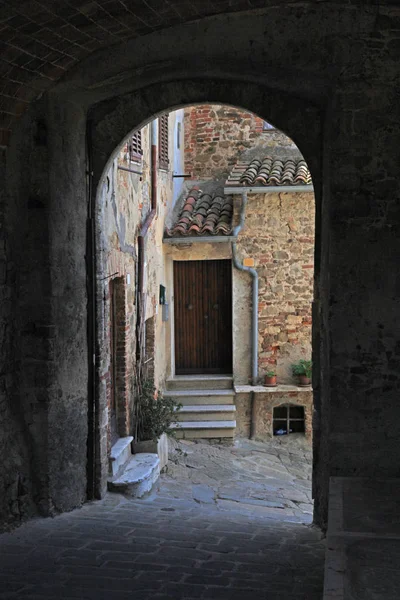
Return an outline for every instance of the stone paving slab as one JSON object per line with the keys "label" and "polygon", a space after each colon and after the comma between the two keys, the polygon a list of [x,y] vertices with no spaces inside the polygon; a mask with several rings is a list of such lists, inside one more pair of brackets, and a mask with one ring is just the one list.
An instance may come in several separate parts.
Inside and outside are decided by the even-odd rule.
{"label": "stone paving slab", "polygon": [[0,537],[0,600],[70,599],[97,600],[132,600],[133,594],[140,594],[141,600],[153,598],[168,599],[250,598],[321,600],[324,544],[318,529],[296,523],[288,523],[219,511],[208,504],[181,506],[170,501],[168,511],[162,502],[132,500],[116,494],[118,503],[108,497],[103,501],[86,505],[81,509],[50,519],[34,521]]}
{"label": "stone paving slab", "polygon": [[[202,441],[171,441],[170,446],[170,459],[166,473],[162,477],[161,495],[165,498],[179,496],[187,501],[215,503],[220,510],[230,510],[247,514],[252,511],[256,516],[277,519],[287,519],[291,521],[310,524],[312,520],[311,480],[312,458],[309,446],[303,436],[292,435],[284,438],[276,438],[268,443],[261,443],[248,440],[238,440],[231,446]],[[198,497],[202,488],[201,498]]]}
{"label": "stone paving slab", "polygon": [[[109,494],[104,500],[84,505],[81,509],[49,519],[36,519],[0,537],[0,600],[133,600],[196,600],[322,600],[325,543],[320,532],[310,525],[310,514],[304,514],[301,502],[310,510],[309,495],[310,491],[309,464],[298,470],[297,476],[280,478],[278,474],[264,476],[262,463],[257,463],[256,456],[270,456],[266,447],[246,443],[244,448],[194,444],[187,444],[174,454],[167,473],[161,477],[157,490],[144,499],[134,499],[117,494]],[[282,474],[295,451],[292,441],[290,446],[272,446],[272,455],[282,461]],[[234,500],[218,498],[226,490]],[[190,465],[184,463],[190,456]]]}

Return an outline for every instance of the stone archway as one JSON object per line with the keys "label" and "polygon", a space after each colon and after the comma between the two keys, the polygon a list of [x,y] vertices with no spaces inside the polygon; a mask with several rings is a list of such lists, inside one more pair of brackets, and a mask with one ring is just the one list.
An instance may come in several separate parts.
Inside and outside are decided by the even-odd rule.
{"label": "stone archway", "polygon": [[[101,225],[101,208],[98,204],[98,192],[111,161],[119,149],[123,140],[134,130],[148,122],[163,110],[207,102],[211,102],[242,107],[264,118],[283,130],[298,143],[301,150],[309,162],[313,177],[317,208],[317,239],[320,244],[321,237],[320,210],[322,183],[322,167],[318,150],[321,144],[322,118],[319,108],[288,94],[267,88],[256,83],[203,80],[171,81],[160,86],[154,85],[102,102],[92,107],[88,116],[88,136],[92,161],[92,181],[93,223],[95,227],[91,233],[93,237],[93,245],[99,244],[99,233]],[[92,441],[95,457],[93,464],[92,480],[97,482],[94,494],[101,496],[104,490],[107,471],[107,448],[98,422]],[[101,385],[104,375],[101,369],[107,360],[98,337],[96,345],[98,354],[96,376],[97,382],[92,400],[94,411],[97,415],[103,415],[106,399]],[[318,346],[314,348],[315,379],[315,407],[318,412],[321,406],[321,394],[318,375],[320,367]],[[322,495],[325,490],[323,481],[324,475],[320,472],[315,479],[315,490],[321,489],[321,502],[316,492],[316,514],[318,519],[319,508],[326,500]],[[319,244],[316,249],[315,297],[318,298],[321,248]],[[317,461],[319,455],[320,431],[316,428],[314,434],[314,452]],[[317,313],[314,318],[314,337],[318,340],[319,322]],[[94,282],[93,263],[87,266]],[[97,289],[96,298],[101,297],[101,290]],[[94,342],[96,326],[93,322]],[[97,309],[97,317],[102,317]]]}

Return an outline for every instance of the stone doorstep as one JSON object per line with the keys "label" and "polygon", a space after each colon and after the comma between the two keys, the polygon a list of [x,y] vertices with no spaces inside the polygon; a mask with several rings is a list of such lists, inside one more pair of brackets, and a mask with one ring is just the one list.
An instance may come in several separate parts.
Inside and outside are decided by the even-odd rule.
{"label": "stone doorstep", "polygon": [[182,421],[172,424],[171,428],[175,429],[176,435],[179,439],[185,439],[218,438],[233,438],[236,425],[236,421],[234,420],[225,421],[219,420],[213,421]]}
{"label": "stone doorstep", "polygon": [[209,439],[226,440],[228,439],[233,441],[235,433],[235,428],[215,429],[210,428],[204,429],[185,429],[179,428],[175,430],[175,435],[177,439],[191,440],[196,439],[200,440]]}
{"label": "stone doorstep", "polygon": [[236,423],[235,419],[230,421],[180,421],[182,422],[172,424],[170,428],[177,429],[231,429],[236,427]]}
{"label": "stone doorstep", "polygon": [[231,404],[222,405],[214,404],[212,405],[186,405],[182,406],[179,410],[179,414],[186,413],[194,413],[215,412],[236,412],[236,406]]}
{"label": "stone doorstep", "polygon": [[220,397],[229,396],[227,397],[234,396],[234,389],[189,389],[187,390],[169,390],[163,393],[167,396],[170,397],[182,398],[194,396],[206,397],[211,396],[218,396]]}
{"label": "stone doorstep", "polygon": [[127,436],[122,438],[119,438],[117,442],[112,446],[109,459],[109,471],[110,475],[115,476],[118,472],[127,462],[132,455],[131,448],[131,444],[133,440],[133,436]]}
{"label": "stone doorstep", "polygon": [[189,390],[175,390],[163,392],[166,397],[173,398],[175,401],[185,405],[214,405],[229,404],[234,405],[235,394],[233,389],[207,389],[203,390],[195,389]]}
{"label": "stone doorstep", "polygon": [[210,405],[189,405],[183,406],[176,414],[177,423],[184,421],[197,421],[201,420],[208,421],[221,421],[232,420],[235,418],[236,406],[232,404],[223,405],[214,404]]}
{"label": "stone doorstep", "polygon": [[158,479],[160,474],[160,461],[157,454],[149,453],[141,453],[131,456],[122,472],[115,477],[108,478],[108,490],[112,492],[123,493],[136,498],[140,498],[145,494],[149,492]]}
{"label": "stone doorstep", "polygon": [[188,375],[186,376],[176,376],[168,379],[166,383],[167,389],[169,391],[178,391],[198,389],[228,389],[232,390],[233,386],[233,377],[226,375]]}

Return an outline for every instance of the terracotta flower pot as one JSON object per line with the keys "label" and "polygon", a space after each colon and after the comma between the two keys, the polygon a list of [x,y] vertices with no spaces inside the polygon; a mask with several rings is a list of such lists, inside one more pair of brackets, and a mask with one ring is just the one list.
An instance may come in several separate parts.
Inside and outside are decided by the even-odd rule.
{"label": "terracotta flower pot", "polygon": [[299,386],[309,386],[311,383],[311,378],[308,377],[304,375],[299,375]]}
{"label": "terracotta flower pot", "polygon": [[265,376],[265,386],[268,387],[275,387],[277,384],[277,376],[275,375],[273,376]]}

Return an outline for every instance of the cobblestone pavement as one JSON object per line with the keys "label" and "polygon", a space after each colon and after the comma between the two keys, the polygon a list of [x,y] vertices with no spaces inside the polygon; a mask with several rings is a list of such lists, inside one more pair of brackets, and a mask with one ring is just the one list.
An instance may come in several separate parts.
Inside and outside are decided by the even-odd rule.
{"label": "cobblestone pavement", "polygon": [[[179,444],[181,451],[175,451],[167,473],[162,476],[157,490],[145,500],[134,500],[110,493],[103,501],[87,504],[80,509],[49,519],[36,519],[0,537],[0,600],[42,600],[49,599],[77,600],[150,600],[192,599],[211,600],[322,600],[324,544],[319,531],[311,526],[294,521],[310,514],[301,510],[303,494],[309,498],[309,468],[294,455],[292,446],[275,444],[269,448],[244,443],[234,448],[201,444]],[[271,467],[266,458],[276,445],[283,466]],[[249,499],[257,500],[256,493],[264,504],[249,504]],[[285,508],[267,505],[274,502],[281,503]]]}
{"label": "cobblestone pavement", "polygon": [[194,442],[188,441],[170,442],[170,460],[166,474],[163,475],[159,493],[163,497],[185,498],[188,502],[207,503],[214,504],[221,510],[238,512],[266,518],[311,524],[313,509],[311,494],[312,456],[310,447],[302,434],[275,438],[269,443],[261,443],[244,440],[236,441],[233,446],[208,443],[204,441]]}

